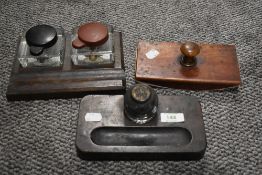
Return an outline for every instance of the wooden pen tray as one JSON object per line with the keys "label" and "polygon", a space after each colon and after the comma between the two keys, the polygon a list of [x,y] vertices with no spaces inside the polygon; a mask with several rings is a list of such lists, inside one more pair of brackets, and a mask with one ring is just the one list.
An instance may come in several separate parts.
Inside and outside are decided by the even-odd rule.
{"label": "wooden pen tray", "polygon": [[76,141],[76,146],[80,157],[84,159],[93,160],[198,160],[202,158],[205,152],[206,146],[206,139],[203,118],[200,104],[196,98],[185,96],[159,96],[158,109],[158,115],[148,123],[142,125],[134,123],[124,115],[124,100],[123,95],[90,95],[83,98],[80,105]]}

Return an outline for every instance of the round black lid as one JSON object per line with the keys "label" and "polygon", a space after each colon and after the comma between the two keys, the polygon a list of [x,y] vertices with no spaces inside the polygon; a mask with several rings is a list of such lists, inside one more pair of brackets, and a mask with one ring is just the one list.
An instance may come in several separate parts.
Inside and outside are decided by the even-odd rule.
{"label": "round black lid", "polygon": [[29,46],[46,47],[51,47],[56,42],[57,38],[57,33],[55,28],[51,26],[47,25],[38,25],[29,29],[26,33],[26,39],[27,43]]}
{"label": "round black lid", "polygon": [[127,90],[126,94],[124,96],[124,104],[126,112],[133,115],[137,115],[142,114],[151,113],[152,109],[156,106],[158,102],[158,98],[156,92],[149,86],[142,84],[136,84],[136,85]]}

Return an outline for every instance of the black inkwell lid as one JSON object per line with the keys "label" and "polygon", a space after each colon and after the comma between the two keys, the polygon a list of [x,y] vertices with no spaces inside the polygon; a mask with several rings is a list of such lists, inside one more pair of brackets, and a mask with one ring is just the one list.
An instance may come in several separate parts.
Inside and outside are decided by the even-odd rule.
{"label": "black inkwell lid", "polygon": [[147,122],[156,116],[157,112],[158,102],[158,97],[156,93],[151,87],[144,84],[138,84],[128,89],[124,97],[124,108],[126,116],[137,123],[142,124]]}
{"label": "black inkwell lid", "polygon": [[43,49],[53,46],[56,43],[57,39],[57,33],[55,28],[51,26],[47,25],[38,25],[29,29],[26,33],[26,36],[25,34],[27,44],[30,46],[30,51],[32,55],[40,55],[43,51]]}

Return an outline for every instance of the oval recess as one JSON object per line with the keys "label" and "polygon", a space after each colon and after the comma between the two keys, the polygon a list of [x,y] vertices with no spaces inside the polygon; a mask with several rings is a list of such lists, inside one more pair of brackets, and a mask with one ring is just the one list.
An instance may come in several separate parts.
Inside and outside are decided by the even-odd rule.
{"label": "oval recess", "polygon": [[94,144],[104,146],[184,146],[190,143],[192,138],[191,133],[187,129],[180,127],[98,127],[93,130],[90,137]]}

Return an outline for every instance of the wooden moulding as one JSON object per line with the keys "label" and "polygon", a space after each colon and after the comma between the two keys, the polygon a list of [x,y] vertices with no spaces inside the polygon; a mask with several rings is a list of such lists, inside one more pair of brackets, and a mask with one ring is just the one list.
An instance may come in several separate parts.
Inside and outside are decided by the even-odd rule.
{"label": "wooden moulding", "polygon": [[[138,45],[137,51],[136,74],[136,80],[164,86],[183,89],[198,90],[221,89],[229,87],[234,87],[240,85],[241,83],[238,61],[237,59],[235,45],[208,44],[199,44],[200,48],[200,53],[196,57],[196,65],[192,67],[184,67],[180,62],[182,56],[180,49],[182,43],[170,42],[149,42],[141,41]],[[152,52],[154,58],[146,56]]]}
{"label": "wooden moulding", "polygon": [[71,57],[70,55],[71,49],[67,47],[71,47],[71,41],[70,36],[66,34],[65,54],[63,64],[61,68],[41,69],[40,71],[35,69],[22,69],[18,60],[15,59],[9,83],[7,91],[6,96],[8,100],[23,100],[40,99],[59,98],[63,98],[82,97],[89,93],[108,94],[108,93],[117,94],[123,93],[125,90],[125,78],[123,54],[121,33],[117,32],[114,32],[114,40],[115,62],[113,68],[97,68],[93,69],[83,68],[77,68],[72,65]]}

